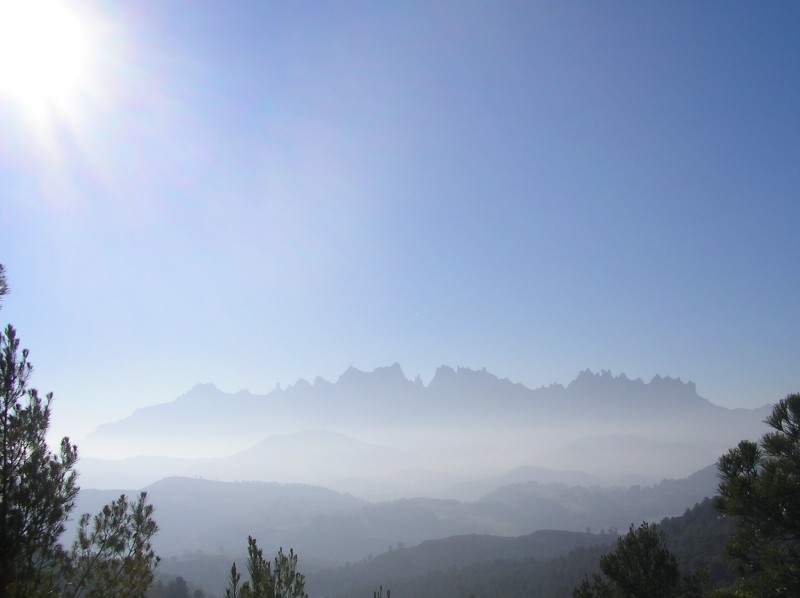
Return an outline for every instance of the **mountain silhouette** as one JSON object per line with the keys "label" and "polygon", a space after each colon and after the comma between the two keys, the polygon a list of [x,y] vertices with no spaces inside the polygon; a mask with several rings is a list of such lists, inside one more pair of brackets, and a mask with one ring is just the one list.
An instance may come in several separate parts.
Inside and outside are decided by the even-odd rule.
{"label": "mountain silhouette", "polygon": [[[139,409],[125,419],[101,426],[81,443],[83,455],[108,457],[141,455],[209,459],[236,456],[235,461],[264,464],[253,470],[253,479],[314,482],[302,469],[331,463],[325,483],[344,490],[335,479],[368,481],[382,471],[386,480],[393,476],[437,479],[440,496],[446,487],[503,474],[516,467],[541,467],[584,472],[614,480],[640,475],[649,480],[688,474],[711,461],[742,439],[760,437],[769,408],[727,410],[698,395],[694,383],[657,375],[647,382],[605,372],[582,371],[571,383],[531,389],[483,370],[440,366],[429,384],[407,378],[398,363],[368,372],[350,367],[333,383],[318,377],[313,384],[303,380],[261,396],[245,391],[226,393],[210,384],[200,384],[171,402]],[[272,447],[257,458],[246,455],[264,441]],[[365,445],[346,452],[337,439]],[[229,460],[227,470],[242,471]],[[243,479],[226,475],[220,479]]]}

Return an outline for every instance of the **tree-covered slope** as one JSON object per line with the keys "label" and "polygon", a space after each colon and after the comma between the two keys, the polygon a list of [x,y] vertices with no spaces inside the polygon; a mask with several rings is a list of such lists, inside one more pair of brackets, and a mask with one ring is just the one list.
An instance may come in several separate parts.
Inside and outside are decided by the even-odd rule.
{"label": "tree-covered slope", "polygon": [[[548,531],[517,538],[460,537],[425,543],[415,547],[395,550],[363,563],[329,572],[321,572],[309,577],[312,596],[336,598],[355,598],[367,595],[379,585],[390,588],[393,595],[420,598],[556,598],[568,598],[584,577],[597,571],[600,557],[616,545],[616,536]],[[720,588],[732,582],[732,572],[724,557],[724,547],[732,529],[730,520],[719,516],[710,499],[701,502],[678,517],[663,519],[658,526],[665,531],[668,549],[677,556],[684,576],[706,567],[712,583]]]}

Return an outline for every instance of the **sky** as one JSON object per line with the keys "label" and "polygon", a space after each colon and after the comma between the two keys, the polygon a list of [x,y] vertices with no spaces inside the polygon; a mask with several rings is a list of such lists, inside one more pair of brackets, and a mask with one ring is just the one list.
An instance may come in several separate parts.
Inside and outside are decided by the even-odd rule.
{"label": "sky", "polygon": [[[760,406],[800,390],[800,7],[797,3],[703,2],[315,2],[146,0],[122,2],[96,0],[69,4],[81,38],[34,65],[29,51],[9,62],[24,73],[44,68],[51,95],[38,98],[20,83],[0,86],[0,262],[6,266],[11,293],[4,299],[0,320],[14,324],[34,366],[33,386],[54,393],[52,432],[79,439],[100,424],[122,418],[140,406],[170,401],[198,383],[212,382],[223,390],[265,393],[303,378],[336,380],[350,365],[366,371],[399,362],[407,375],[429,381],[439,365],[481,368],[531,387],[569,382],[586,367],[648,380],[656,374],[694,381],[701,395],[722,406]],[[55,62],[80,44],[80,77]]]}

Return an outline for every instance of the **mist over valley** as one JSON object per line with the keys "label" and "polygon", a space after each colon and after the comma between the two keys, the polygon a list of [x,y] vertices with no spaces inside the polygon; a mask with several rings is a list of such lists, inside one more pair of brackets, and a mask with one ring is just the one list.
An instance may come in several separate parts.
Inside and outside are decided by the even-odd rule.
{"label": "mist over valley", "polygon": [[0,335],[0,597],[229,598],[528,598],[800,596],[800,393],[800,201],[800,68],[800,3],[628,2],[235,2],[0,0],[0,315],[7,323]]}
{"label": "mist over valley", "polygon": [[82,457],[79,467],[85,488],[143,487],[167,476],[197,477],[214,480],[316,484],[371,500],[423,496],[473,500],[481,490],[490,491],[485,480],[549,481],[605,485],[653,484],[664,478],[684,477],[714,462],[719,454],[743,438],[758,438],[769,409],[730,409],[716,406],[698,395],[693,383],[657,376],[647,382],[605,372],[582,371],[570,384],[530,389],[482,370],[441,366],[429,384],[406,378],[398,364],[368,372],[350,368],[334,383],[318,378],[312,385],[304,380],[262,396],[243,391],[230,395],[209,384],[199,385],[170,403],[139,409],[125,419],[102,426],[81,442]]}
{"label": "mist over valley", "polygon": [[[513,562],[560,558],[581,546],[610,546],[631,523],[679,516],[717,491],[717,456],[743,438],[758,438],[770,408],[732,409],[717,406],[697,394],[694,383],[657,375],[647,382],[609,373],[582,371],[569,384],[530,389],[482,370],[441,366],[429,384],[406,378],[399,363],[367,372],[350,367],[336,382],[303,380],[265,395],[223,392],[211,384],[199,384],[172,402],[139,409],[126,418],[101,426],[80,444],[91,455],[116,455],[115,459],[84,455],[79,463],[82,492],[78,509],[91,512],[118,492],[144,489],[157,506],[160,531],[154,542],[164,559],[160,574],[183,576],[221,595],[231,558],[244,559],[243,538],[253,534],[267,552],[291,545],[300,555],[314,595],[358,596],[380,578],[410,581],[414,568],[397,560],[406,550],[439,551],[445,561],[476,569],[479,580],[486,578],[488,561],[513,557]],[[431,557],[414,556],[423,577],[440,570]],[[559,530],[559,540],[543,542],[540,530]],[[393,563],[388,571],[370,563],[379,555]],[[460,546],[452,557],[444,546]],[[449,538],[450,544],[427,544]]]}

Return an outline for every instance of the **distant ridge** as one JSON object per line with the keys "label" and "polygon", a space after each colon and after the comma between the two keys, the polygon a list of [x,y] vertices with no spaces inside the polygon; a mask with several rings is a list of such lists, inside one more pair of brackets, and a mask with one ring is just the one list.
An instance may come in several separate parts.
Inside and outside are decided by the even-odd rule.
{"label": "distant ridge", "polygon": [[[386,554],[334,574],[330,582],[347,582],[351,572],[385,584],[398,571],[423,574],[425,570],[448,569],[496,559],[550,558],[576,547],[615,541],[614,529],[625,530],[632,522],[678,515],[716,490],[716,470],[713,465],[686,478],[666,480],[652,486],[617,488],[583,487],[560,483],[520,482],[497,488],[479,500],[465,501],[424,498],[371,502],[315,485],[254,482],[231,482],[172,476],[145,487],[155,506],[161,531],[155,539],[158,553],[169,558],[178,575],[183,561],[199,554],[225,556],[205,565],[219,567],[208,581],[223,584],[232,559],[239,559],[244,551],[242,539],[254,534],[267,553],[289,545],[298,551],[304,564],[312,562],[334,566],[357,563],[372,555]],[[121,490],[83,490],[75,512],[95,512]]]}
{"label": "distant ridge", "polygon": [[[439,366],[429,384],[407,378],[398,362],[369,372],[350,367],[333,383],[317,377],[313,384],[303,380],[260,396],[249,392],[225,393],[211,384],[199,384],[172,402],[139,409],[123,420],[101,426],[80,443],[83,455],[128,456],[219,457],[243,452],[270,437],[285,438],[272,447],[274,458],[265,473],[292,458],[281,446],[294,435],[314,430],[345,436],[356,442],[398,450],[406,455],[398,460],[388,457],[381,463],[377,452],[367,468],[363,459],[343,459],[351,468],[327,468],[341,479],[368,478],[364,471],[384,471],[387,476],[409,481],[438,478],[440,490],[460,482],[503,473],[515,467],[535,466],[559,470],[583,471],[610,480],[643,476],[649,479],[687,475],[742,439],[760,437],[768,408],[734,410],[717,406],[697,394],[694,383],[657,375],[647,382],[604,371],[583,370],[566,386],[558,384],[532,389],[482,370]],[[326,449],[297,445],[293,451],[305,454],[286,475],[299,474],[289,479],[307,481],[314,477],[299,470],[325,461],[333,446],[328,436]],[[670,450],[677,457],[672,463],[668,458]],[[324,483],[336,483],[330,475]],[[602,439],[587,444],[586,438]]]}

